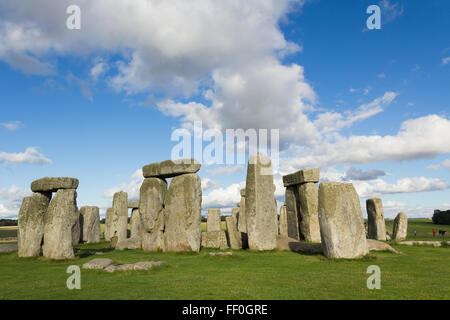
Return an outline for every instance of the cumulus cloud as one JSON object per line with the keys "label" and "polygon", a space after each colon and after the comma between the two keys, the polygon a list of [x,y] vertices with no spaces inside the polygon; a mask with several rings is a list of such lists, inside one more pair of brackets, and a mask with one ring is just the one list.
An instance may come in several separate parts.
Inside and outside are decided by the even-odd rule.
{"label": "cumulus cloud", "polygon": [[3,201],[0,204],[0,218],[13,218],[17,217],[23,198],[32,194],[29,190],[21,189],[14,185],[9,188],[0,189],[0,201]]}
{"label": "cumulus cloud", "polygon": [[442,65],[448,65],[446,64],[450,63],[450,57],[444,57],[446,58],[442,58]]}
{"label": "cumulus cloud", "polygon": [[450,169],[450,159],[445,159],[444,161],[438,164],[429,166],[426,168],[434,170],[445,169]]}
{"label": "cumulus cloud", "polygon": [[203,191],[206,191],[216,187],[220,186],[220,183],[216,180],[215,180],[208,178],[204,178],[202,179],[201,180],[201,187]]}
{"label": "cumulus cloud", "polygon": [[107,190],[102,194],[103,198],[112,199],[115,193],[121,191],[127,192],[129,201],[139,201],[140,195],[140,188],[144,179],[141,169],[135,171],[132,175],[129,184],[119,184]]}
{"label": "cumulus cloud", "polygon": [[48,159],[41,153],[35,148],[29,147],[24,152],[16,153],[12,153],[0,152],[0,164],[4,163],[15,164],[47,164],[52,162]]}
{"label": "cumulus cloud", "polygon": [[367,180],[373,180],[378,178],[379,177],[384,176],[387,174],[383,171],[379,170],[370,170],[366,171],[352,167],[350,167],[345,174],[345,179],[348,180],[358,180],[362,181]]}
{"label": "cumulus cloud", "polygon": [[206,195],[203,195],[202,204],[202,209],[215,208],[225,208],[236,207],[238,202],[240,201],[240,189],[242,188],[241,184],[232,184],[227,187],[223,187],[215,189],[210,192]]}
{"label": "cumulus cloud", "polygon": [[21,126],[22,125],[20,121],[10,121],[12,122],[0,123],[0,127],[1,126],[5,128],[10,131],[14,131],[20,128]]}
{"label": "cumulus cloud", "polygon": [[404,7],[397,2],[392,3],[388,0],[383,0],[379,2],[379,5],[381,9],[382,19],[382,23],[389,23],[393,21],[404,13]]}
{"label": "cumulus cloud", "polygon": [[244,171],[244,167],[241,165],[237,165],[239,166],[233,166],[219,167],[205,171],[209,174],[213,175],[230,174],[238,172]]}

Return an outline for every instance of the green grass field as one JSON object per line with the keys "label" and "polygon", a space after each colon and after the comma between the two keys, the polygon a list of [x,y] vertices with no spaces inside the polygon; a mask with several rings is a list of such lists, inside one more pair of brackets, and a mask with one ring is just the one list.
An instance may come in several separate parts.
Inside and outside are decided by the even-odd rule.
{"label": "green grass field", "polygon": [[[359,260],[329,260],[320,255],[306,255],[290,252],[266,252],[234,251],[232,256],[212,257],[207,254],[213,250],[203,250],[198,254],[154,253],[137,250],[116,251],[108,249],[108,243],[76,246],[79,250],[74,261],[53,262],[43,258],[19,259],[16,253],[8,253],[0,254],[0,299],[450,299],[450,249],[446,246],[441,248],[392,245],[405,254],[397,255],[386,252],[372,252],[369,257]],[[69,276],[66,272],[67,267],[74,264],[79,266],[94,258],[110,258],[119,263],[125,263],[149,260],[159,260],[165,263],[163,267],[145,272],[118,272],[111,274],[101,271],[81,270],[81,290],[67,290],[66,281]],[[369,265],[378,265],[381,270],[381,290],[369,290],[366,286],[368,275],[366,271]],[[410,227],[415,226],[421,240],[429,240],[432,223],[426,220],[410,221]],[[94,255],[97,250],[105,253],[101,255]]]}

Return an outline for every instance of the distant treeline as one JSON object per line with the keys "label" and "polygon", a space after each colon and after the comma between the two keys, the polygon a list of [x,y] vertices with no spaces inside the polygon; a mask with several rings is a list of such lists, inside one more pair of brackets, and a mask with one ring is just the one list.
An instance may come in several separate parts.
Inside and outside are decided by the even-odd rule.
{"label": "distant treeline", "polygon": [[18,224],[17,219],[0,219],[0,226],[17,226]]}
{"label": "distant treeline", "polygon": [[450,210],[445,211],[435,210],[434,214],[432,218],[434,224],[449,225],[450,225]]}

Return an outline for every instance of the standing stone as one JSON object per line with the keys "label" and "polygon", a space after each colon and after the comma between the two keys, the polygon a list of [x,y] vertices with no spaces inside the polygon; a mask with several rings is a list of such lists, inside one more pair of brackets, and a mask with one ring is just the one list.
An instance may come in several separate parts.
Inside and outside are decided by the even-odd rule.
{"label": "standing stone", "polygon": [[140,193],[139,212],[142,231],[142,249],[146,251],[164,251],[165,246],[164,241],[165,215],[164,217],[164,201],[166,197],[167,189],[167,183],[164,179],[156,178],[145,178],[140,189]]}
{"label": "standing stone", "polygon": [[128,199],[127,201],[128,196],[126,192],[121,191],[114,194],[113,201],[113,205],[112,207],[113,211],[111,225],[111,235],[115,234],[118,238],[119,242],[127,239],[128,219]]}
{"label": "standing stone", "polygon": [[229,248],[225,231],[213,231],[209,232],[202,232],[201,235],[201,247],[206,248],[220,249],[222,250],[227,249]]}
{"label": "standing stone", "polygon": [[72,245],[74,246],[79,244],[81,239],[81,222],[80,224],[81,215],[79,210],[77,206],[76,211],[76,221],[72,228]]}
{"label": "standing stone", "polygon": [[378,198],[366,199],[366,207],[368,218],[368,238],[370,239],[386,241],[386,231],[382,201],[381,199]]}
{"label": "standing stone", "polygon": [[220,209],[208,209],[207,220],[207,232],[222,231],[221,224],[221,214]]}
{"label": "standing stone", "polygon": [[232,208],[232,218],[233,216],[235,223],[236,221],[236,230],[238,230],[239,213],[239,207],[237,208]]}
{"label": "standing stone", "polygon": [[110,241],[113,235],[111,232],[112,228],[112,222],[113,210],[112,208],[108,208],[106,211],[105,218],[105,226],[104,235],[105,241]]}
{"label": "standing stone", "polygon": [[18,216],[18,257],[32,257],[40,255],[41,245],[44,233],[44,225],[45,215],[50,202],[51,194],[34,193],[32,196],[24,198]]}
{"label": "standing stone", "polygon": [[241,199],[239,203],[239,212],[238,227],[238,231],[240,232],[247,233],[246,211],[245,200],[245,189],[241,189],[240,195],[241,193]]}
{"label": "standing stone", "polygon": [[78,212],[76,202],[76,190],[72,189],[62,189],[57,191],[50,203],[45,218],[43,253],[44,257],[52,259],[70,259],[74,258],[73,245],[73,239],[72,230],[78,219]]}
{"label": "standing stone", "polygon": [[405,240],[407,236],[408,219],[405,213],[401,212],[396,216],[396,217],[394,221],[393,231],[393,235],[391,239],[400,241],[401,240]]}
{"label": "standing stone", "polygon": [[287,209],[286,205],[284,205],[280,207],[279,226],[279,235],[281,236],[288,237],[288,233],[287,214]]}
{"label": "standing stone", "polygon": [[364,228],[364,223],[359,198],[353,185],[349,183],[338,183],[328,182],[326,183],[321,183],[319,187],[319,219],[323,251],[325,256],[329,258],[343,258],[350,259],[362,257],[369,253]]}
{"label": "standing stone", "polygon": [[298,186],[298,193],[300,210],[300,216],[301,218],[299,223],[300,235],[301,240],[312,242],[321,243],[320,228],[318,214],[318,190],[314,183],[306,183]]}
{"label": "standing stone", "polygon": [[188,251],[199,252],[201,244],[201,210],[202,194],[200,177],[195,174],[186,174],[173,178],[166,195],[165,204],[165,251]]}
{"label": "standing stone", "polygon": [[141,221],[139,209],[133,209],[131,214],[130,223],[130,230],[131,236],[132,238],[137,237],[141,237]]}
{"label": "standing stone", "polygon": [[270,158],[264,156],[259,153],[256,156],[252,155],[249,160],[247,174],[246,182],[245,211],[247,223],[247,228],[248,244],[250,249],[259,251],[272,250],[277,247],[278,224],[277,217],[277,208],[274,201],[274,194],[275,190],[273,180],[272,167]]}
{"label": "standing stone", "polygon": [[226,218],[226,224],[227,228],[228,240],[229,244],[232,249],[242,249],[242,239],[241,234],[237,229],[236,225],[237,225],[235,217],[231,216],[227,217]]}
{"label": "standing stone", "polygon": [[298,220],[300,215],[299,210],[298,191],[298,187],[294,185],[295,186],[290,186],[286,187],[285,196],[286,216],[286,220],[287,236],[293,239],[300,240],[299,224]]}
{"label": "standing stone", "polygon": [[81,240],[87,243],[96,243],[100,242],[100,223],[99,208],[95,206],[85,206],[80,209],[81,235]]}

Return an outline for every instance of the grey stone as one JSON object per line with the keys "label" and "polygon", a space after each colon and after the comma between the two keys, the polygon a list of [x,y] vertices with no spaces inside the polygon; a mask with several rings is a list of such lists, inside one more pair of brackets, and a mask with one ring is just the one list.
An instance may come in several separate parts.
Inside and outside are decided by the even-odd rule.
{"label": "grey stone", "polygon": [[128,208],[131,209],[129,208],[134,209],[138,209],[139,207],[139,202],[137,201],[128,201]]}
{"label": "grey stone", "polygon": [[248,245],[251,250],[255,250],[262,251],[275,249],[277,245],[278,226],[277,213],[277,209],[274,199],[274,187],[271,162],[270,158],[264,156],[259,153],[255,155],[250,156],[247,173],[246,184],[245,211],[247,227]]}
{"label": "grey stone", "polygon": [[313,169],[307,169],[301,170],[295,173],[283,176],[283,182],[285,187],[311,182],[316,184],[319,180],[320,175],[320,171],[317,167]]}
{"label": "grey stone", "polygon": [[44,233],[44,223],[45,217],[50,201],[51,195],[38,193],[34,193],[32,196],[24,198],[18,216],[18,257],[31,257],[40,255],[42,241]]}
{"label": "grey stone", "polygon": [[147,165],[143,167],[143,176],[146,178],[170,178],[184,174],[188,174],[195,173],[199,171],[201,167],[200,163],[194,159],[182,159],[178,160],[168,160],[158,163],[154,163]]}
{"label": "grey stone", "polygon": [[108,208],[106,211],[105,218],[105,226],[104,235],[105,241],[110,241],[113,234],[111,234],[112,228],[112,224],[113,210],[112,208]]}
{"label": "grey stone", "polygon": [[231,256],[234,254],[231,252],[211,252],[210,251],[209,256]]}
{"label": "grey stone", "polygon": [[224,250],[229,248],[227,240],[226,233],[223,231],[212,231],[210,232],[202,232],[201,237],[201,246],[204,248],[211,248]]}
{"label": "grey stone", "polygon": [[140,195],[139,212],[141,225],[142,249],[146,251],[164,251],[165,246],[164,239],[165,218],[164,215],[164,201],[166,197],[167,189],[167,183],[165,180],[157,178],[145,178],[140,189]]}
{"label": "grey stone", "polygon": [[230,247],[233,249],[242,249],[242,238],[241,233],[237,230],[235,217],[231,216],[227,217],[226,218],[226,222],[228,238]]}
{"label": "grey stone", "polygon": [[[240,232],[247,233],[247,222],[246,215],[245,196],[241,196],[241,199],[238,206],[239,206],[239,210],[238,227],[238,231]],[[246,189],[241,189],[241,193],[242,195],[242,190],[244,190],[244,194]]]}
{"label": "grey stone", "polygon": [[133,209],[131,214],[130,223],[130,228],[131,238],[136,238],[136,237],[140,238],[142,237],[141,222],[140,213],[139,209]]}
{"label": "grey stone", "polygon": [[309,242],[321,243],[320,228],[318,214],[318,190],[314,183],[306,183],[298,186],[298,193],[300,210],[300,220],[299,224],[300,234],[300,239]]}
{"label": "grey stone", "polygon": [[18,244],[1,244],[0,242],[0,253],[8,253],[18,251]]}
{"label": "grey stone", "polygon": [[392,239],[397,241],[401,240],[405,240],[407,236],[408,219],[405,213],[401,212],[399,212],[394,221],[393,232]]}
{"label": "grey stone", "polygon": [[75,223],[72,228],[72,245],[74,246],[79,244],[81,240],[81,215],[79,210],[77,206],[76,211],[76,215],[77,217]]}
{"label": "grey stone", "polygon": [[130,249],[141,249],[142,245],[142,241],[141,237],[135,236],[137,237],[132,237],[118,242],[115,246],[115,249],[119,250]]}
{"label": "grey stone", "polygon": [[288,233],[287,216],[287,209],[286,205],[284,205],[280,207],[279,226],[279,235],[283,237],[288,237]]}
{"label": "grey stone", "polygon": [[47,177],[36,180],[31,183],[31,190],[34,192],[55,192],[60,189],[77,189],[79,184],[79,180],[74,178],[60,177],[53,178]]}
{"label": "grey stone", "polygon": [[382,200],[378,198],[371,199],[366,199],[366,207],[368,218],[368,238],[378,240],[386,241],[386,231],[384,215]]}
{"label": "grey stone", "polygon": [[195,174],[185,174],[174,178],[171,183],[167,192],[165,202],[165,230],[164,234],[165,242],[165,251],[169,251],[180,252],[184,251],[197,252],[200,250],[201,242],[201,212],[202,194],[200,177]]}
{"label": "grey stone", "polygon": [[278,236],[277,239],[277,249],[281,251],[288,251],[299,252],[309,254],[321,254],[323,253],[323,249],[321,244],[314,244],[302,242],[301,241],[284,236]]}
{"label": "grey stone", "polygon": [[113,208],[110,235],[112,236],[116,235],[118,238],[118,242],[122,241],[127,239],[128,219],[128,199],[127,201],[128,196],[126,192],[121,191],[114,194],[113,199],[113,203],[112,210]]}
{"label": "grey stone", "polygon": [[221,223],[221,214],[220,209],[208,209],[207,220],[207,232],[221,231],[222,230]]}
{"label": "grey stone", "polygon": [[100,242],[100,223],[99,208],[95,206],[85,206],[80,209],[81,236],[81,240],[87,243],[96,243]]}
{"label": "grey stone", "polygon": [[246,193],[246,189],[244,188],[245,189],[241,189],[240,192],[241,197],[245,197]]}
{"label": "grey stone", "polygon": [[238,229],[239,213],[239,208],[232,208],[232,218],[233,216],[235,223],[236,221],[236,229]]}
{"label": "grey stone", "polygon": [[[400,241],[402,242],[398,242],[398,244],[410,246],[426,246],[441,247],[443,242],[439,241]],[[450,245],[450,241],[447,241],[447,245]],[[444,242],[445,244],[445,241]]]}
{"label": "grey stone", "polygon": [[396,250],[386,243],[377,240],[371,239],[367,239],[367,242],[369,251],[389,251],[398,254],[400,254],[400,252]]}
{"label": "grey stone", "polygon": [[70,259],[74,258],[73,245],[73,229],[79,219],[76,201],[77,194],[75,189],[59,189],[56,193],[50,203],[45,217],[44,230],[44,238],[43,253],[44,257],[52,259]]}
{"label": "grey stone", "polygon": [[144,261],[140,262],[134,263],[134,270],[147,270],[158,267],[162,266],[164,264],[160,261]]}
{"label": "grey stone", "polygon": [[328,182],[326,183],[321,183],[319,187],[319,219],[322,243],[325,256],[329,258],[343,258],[350,259],[363,257],[369,253],[365,234],[363,218],[359,198],[353,185],[349,183],[338,183]]}
{"label": "grey stone", "polygon": [[300,240],[300,236],[298,218],[300,215],[299,210],[300,204],[299,206],[298,186],[290,186],[286,187],[285,194],[286,218],[286,227],[287,232],[286,236],[293,239]]}
{"label": "grey stone", "polygon": [[105,258],[97,258],[83,264],[82,267],[84,269],[103,269],[113,264],[114,263],[113,260]]}

